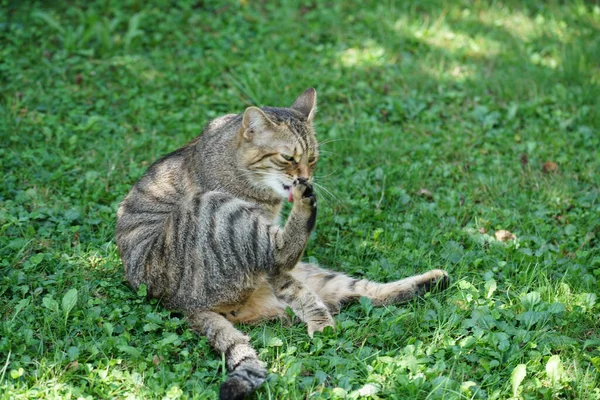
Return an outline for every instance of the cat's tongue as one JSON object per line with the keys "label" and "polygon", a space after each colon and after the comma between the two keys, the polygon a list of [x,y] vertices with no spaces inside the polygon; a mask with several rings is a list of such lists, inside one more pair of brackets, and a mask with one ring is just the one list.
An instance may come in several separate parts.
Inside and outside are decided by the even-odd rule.
{"label": "cat's tongue", "polygon": [[288,200],[289,202],[293,202],[292,187],[290,187],[286,190],[288,190]]}

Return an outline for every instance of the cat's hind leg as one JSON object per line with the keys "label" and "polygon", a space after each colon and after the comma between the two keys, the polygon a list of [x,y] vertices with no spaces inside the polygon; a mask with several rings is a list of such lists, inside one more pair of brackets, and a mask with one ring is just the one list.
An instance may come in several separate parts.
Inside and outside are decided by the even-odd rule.
{"label": "cat's hind leg", "polygon": [[244,399],[263,383],[267,375],[267,371],[258,357],[256,352],[249,343],[249,338],[234,327],[226,318],[212,311],[194,311],[186,314],[191,328],[207,338],[210,344],[218,351],[224,354],[227,367],[229,373],[225,382],[221,385],[219,397],[221,400],[238,399]]}
{"label": "cat's hind leg", "polygon": [[276,297],[270,284],[265,280],[256,285],[258,286],[246,300],[241,304],[230,306],[223,306],[217,307],[212,310],[222,315],[233,323],[252,324],[261,322],[266,320],[277,319],[284,320],[289,319],[285,309],[288,305]]}
{"label": "cat's hind leg", "polygon": [[300,263],[289,273],[295,278],[307,286],[320,297],[333,313],[338,312],[341,305],[364,296],[372,300],[374,305],[385,305],[402,303],[435,288],[445,289],[448,285],[449,281],[448,275],[445,271],[438,269],[431,270],[423,274],[412,276],[401,280],[388,283],[379,283],[363,279],[355,279],[341,273],[323,269],[313,264]]}
{"label": "cat's hind leg", "polygon": [[308,286],[294,278],[291,274],[285,273],[271,278],[270,282],[275,296],[289,306],[299,318],[307,324],[308,333],[311,338],[315,331],[321,331],[328,326],[335,328],[335,324],[328,308],[319,296],[311,290]]}

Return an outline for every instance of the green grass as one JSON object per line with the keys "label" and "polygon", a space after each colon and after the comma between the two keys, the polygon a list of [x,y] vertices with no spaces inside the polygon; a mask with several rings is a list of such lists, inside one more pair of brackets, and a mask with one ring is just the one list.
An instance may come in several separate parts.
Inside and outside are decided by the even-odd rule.
{"label": "green grass", "polygon": [[[319,92],[318,134],[324,144],[317,178],[332,194],[322,194],[319,221],[306,256],[330,268],[384,282],[433,268],[446,268],[454,279],[449,291],[397,307],[373,308],[367,300],[347,308],[336,318],[338,331],[309,338],[304,325],[289,327],[276,323],[240,328],[249,334],[272,375],[255,397],[261,399],[348,398],[473,399],[600,399],[600,241],[600,108],[600,6],[585,1],[501,2],[436,1],[310,2],[303,3],[180,1],[17,2],[0,0],[0,280],[0,398],[215,398],[224,362],[179,317],[127,287],[113,237],[117,204],[152,161],[197,136],[208,119],[253,105],[286,106],[309,85]],[[493,239],[497,229],[512,231],[518,239],[504,243]],[[557,171],[543,172],[545,162],[556,162]]]}

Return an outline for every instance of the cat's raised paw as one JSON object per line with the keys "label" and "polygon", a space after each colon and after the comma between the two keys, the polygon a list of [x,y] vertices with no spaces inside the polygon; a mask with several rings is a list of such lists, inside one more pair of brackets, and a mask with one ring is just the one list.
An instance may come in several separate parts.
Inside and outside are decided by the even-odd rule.
{"label": "cat's raised paw", "polygon": [[307,205],[312,207],[316,206],[316,197],[313,189],[312,184],[303,178],[299,178],[293,182],[293,198],[295,203],[299,203]]}

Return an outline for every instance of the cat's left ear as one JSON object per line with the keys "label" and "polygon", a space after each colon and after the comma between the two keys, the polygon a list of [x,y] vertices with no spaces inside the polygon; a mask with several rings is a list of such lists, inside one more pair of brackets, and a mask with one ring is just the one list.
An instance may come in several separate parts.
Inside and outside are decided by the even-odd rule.
{"label": "cat's left ear", "polygon": [[291,108],[302,113],[306,118],[308,122],[312,122],[316,111],[317,95],[315,88],[308,88],[296,99]]}

